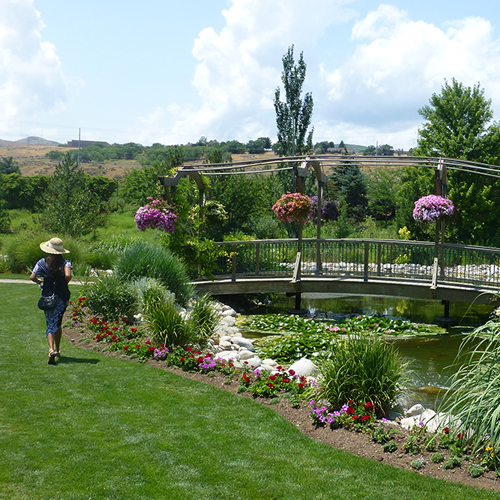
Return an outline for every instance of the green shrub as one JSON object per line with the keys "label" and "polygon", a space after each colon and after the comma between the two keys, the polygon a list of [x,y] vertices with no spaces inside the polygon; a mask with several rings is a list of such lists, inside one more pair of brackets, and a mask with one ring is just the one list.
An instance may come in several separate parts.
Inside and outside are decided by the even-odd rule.
{"label": "green shrub", "polygon": [[171,292],[159,281],[153,278],[141,278],[133,283],[135,289],[139,300],[139,310],[143,313],[161,302],[175,302],[175,295]]}
{"label": "green shrub", "polygon": [[425,460],[422,458],[418,458],[420,459],[416,459],[411,462],[411,465],[414,469],[419,470],[423,468],[425,464]]}
{"label": "green shrub", "polygon": [[463,461],[459,458],[454,456],[443,462],[443,468],[446,469],[453,469],[456,467],[461,467]]}
{"label": "green shrub", "polygon": [[105,321],[116,321],[123,317],[129,319],[137,312],[138,301],[136,293],[132,285],[119,279],[117,276],[104,276],[97,279],[93,282],[84,283],[80,291],[80,295],[86,297],[88,305],[96,315],[102,316]]}
{"label": "green shrub", "polygon": [[391,453],[397,450],[397,446],[396,442],[392,440],[388,442],[383,445],[383,451],[386,452]]}
{"label": "green shrub", "polygon": [[169,348],[179,347],[183,347],[191,343],[193,338],[193,332],[190,327],[191,325],[181,314],[180,310],[173,301],[160,301],[151,304],[143,314],[150,332],[150,340],[153,345],[158,346],[163,344]]}
{"label": "green shrub", "polygon": [[444,461],[444,453],[440,452],[437,452],[432,454],[431,459],[432,462],[438,464],[436,463],[440,463]]}
{"label": "green shrub", "polygon": [[468,471],[470,476],[474,478],[480,477],[480,476],[484,474],[484,469],[482,466],[475,464],[473,464],[469,466]]}
{"label": "green shrub", "polygon": [[396,350],[378,338],[371,336],[350,335],[336,343],[333,356],[329,359],[319,360],[318,366],[323,378],[324,396],[333,409],[339,409],[347,401],[351,399],[358,401],[370,401],[374,404],[377,414],[385,414],[390,408],[401,391],[400,384],[407,365],[401,361]]}
{"label": "green shrub", "polygon": [[7,244],[6,251],[7,258],[6,260],[8,269],[14,273],[19,273],[31,271],[37,261],[46,255],[40,248],[39,244],[43,241],[47,241],[50,237],[45,238],[34,233],[23,233],[23,235],[15,238]]}
{"label": "green shrub", "polygon": [[376,443],[381,444],[387,443],[390,439],[389,433],[385,431],[384,427],[378,426],[380,427],[375,427],[375,428],[372,433],[371,439]]}
{"label": "green shrub", "polygon": [[114,268],[117,275],[122,279],[131,281],[143,277],[148,277],[157,279],[166,286],[169,290],[175,294],[176,300],[183,304],[193,295],[193,288],[188,282],[188,278],[186,270],[183,264],[167,249],[145,242],[139,242],[131,245],[125,249],[118,259]]}
{"label": "green shrub", "polygon": [[421,452],[421,446],[419,442],[418,443],[418,438],[415,436],[410,435],[407,441],[403,444],[403,448],[405,452],[411,455],[413,455],[417,454]]}

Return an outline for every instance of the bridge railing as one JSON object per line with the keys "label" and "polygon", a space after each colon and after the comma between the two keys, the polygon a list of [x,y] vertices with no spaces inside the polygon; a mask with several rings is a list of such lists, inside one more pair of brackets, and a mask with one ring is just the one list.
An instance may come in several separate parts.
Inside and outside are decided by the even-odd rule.
{"label": "bridge railing", "polygon": [[[329,278],[349,277],[362,279],[366,281],[373,278],[382,279],[422,281],[431,283],[451,282],[492,287],[500,286],[500,249],[494,248],[447,244],[436,245],[430,242],[391,240],[347,239],[303,239],[301,257],[301,277],[320,277]],[[226,255],[218,259],[218,277],[231,277],[234,281],[238,277],[260,276],[265,277],[292,277],[298,249],[298,239],[283,239],[279,240],[261,240],[222,242],[216,244],[224,248]]]}

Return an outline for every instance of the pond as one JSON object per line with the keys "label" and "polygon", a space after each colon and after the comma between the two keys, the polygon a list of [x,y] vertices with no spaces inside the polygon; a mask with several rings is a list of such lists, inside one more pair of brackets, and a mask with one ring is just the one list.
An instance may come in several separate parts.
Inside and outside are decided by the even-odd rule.
{"label": "pond", "polygon": [[[414,387],[403,397],[403,406],[407,408],[416,403],[420,403],[427,408],[435,408],[438,391],[448,387],[449,379],[453,372],[451,368],[465,333],[486,322],[493,308],[492,306],[478,304],[450,303],[450,316],[457,318],[458,325],[448,329],[449,334],[406,338],[395,338],[390,340],[398,349],[403,359],[411,364],[410,384]],[[377,314],[407,319],[416,322],[433,324],[436,317],[444,316],[444,307],[440,301],[419,300],[391,297],[360,296],[328,294],[302,294],[302,307],[316,314],[330,312],[340,314]],[[294,307],[294,298],[281,297],[273,302],[267,312],[286,312]]]}

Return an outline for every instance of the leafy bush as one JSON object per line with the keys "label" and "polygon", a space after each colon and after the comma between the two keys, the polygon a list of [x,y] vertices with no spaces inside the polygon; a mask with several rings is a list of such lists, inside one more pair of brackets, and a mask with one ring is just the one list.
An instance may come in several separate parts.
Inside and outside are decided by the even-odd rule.
{"label": "leafy bush", "polygon": [[440,452],[437,452],[432,454],[431,459],[432,462],[438,464],[436,463],[440,463],[444,461],[444,453]]}
{"label": "leafy bush", "polygon": [[97,279],[93,282],[84,283],[80,291],[80,295],[87,298],[87,304],[95,314],[100,316],[106,321],[116,321],[122,318],[130,319],[137,312],[137,296],[132,285],[119,279],[117,276],[104,276]]}
{"label": "leafy bush", "polygon": [[397,450],[397,446],[396,442],[392,440],[387,443],[386,442],[383,446],[383,451],[386,452],[391,453]]}
{"label": "leafy bush", "polygon": [[139,310],[144,313],[160,302],[175,302],[175,295],[167,289],[164,285],[154,278],[141,278],[133,283],[139,300]]}
{"label": "leafy bush", "polygon": [[453,456],[443,462],[443,468],[446,469],[453,469],[456,467],[461,467],[462,463],[461,459],[455,456]]}
{"label": "leafy bush", "polygon": [[475,464],[473,464],[469,466],[468,471],[470,476],[474,478],[480,477],[480,476],[484,474],[484,469],[482,466]]}
{"label": "leafy bush", "polygon": [[407,365],[401,361],[395,348],[387,345],[380,339],[372,336],[359,336],[350,335],[336,343],[334,354],[331,358],[319,360],[318,366],[323,378],[324,396],[333,408],[339,409],[346,400],[370,401],[374,404],[378,414],[385,414],[390,408],[401,391],[400,384]]}
{"label": "leafy bush", "polygon": [[[6,259],[8,268],[11,272],[18,273],[25,272],[32,269],[36,262],[45,255],[38,245],[44,240],[43,236],[36,235],[31,233],[25,233],[22,237],[18,237],[12,240],[7,246],[6,251],[7,259]],[[48,236],[45,240],[51,239]]]}
{"label": "leafy bush", "polygon": [[379,426],[373,430],[371,438],[375,443],[382,444],[387,443],[390,439],[390,438],[389,434],[383,427]]}
{"label": "leafy bush", "polygon": [[188,282],[188,278],[186,270],[184,266],[170,251],[165,248],[144,242],[139,242],[133,244],[124,250],[117,261],[114,268],[117,275],[124,280],[133,280],[144,277],[156,278],[175,294],[176,300],[183,304],[193,295],[193,288]]}
{"label": "leafy bush", "polygon": [[419,470],[423,468],[425,464],[425,460],[422,458],[418,458],[420,459],[416,459],[411,462],[411,465],[414,469]]}

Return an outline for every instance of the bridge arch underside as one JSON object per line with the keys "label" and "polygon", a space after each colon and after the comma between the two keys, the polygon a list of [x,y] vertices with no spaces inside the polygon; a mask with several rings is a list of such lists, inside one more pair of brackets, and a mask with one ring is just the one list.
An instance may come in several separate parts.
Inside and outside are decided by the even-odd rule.
{"label": "bridge arch underside", "polygon": [[295,283],[288,278],[278,277],[280,278],[240,278],[235,281],[228,279],[219,279],[215,281],[197,281],[193,283],[197,292],[215,295],[231,295],[269,293],[293,294],[302,293],[325,293],[353,295],[389,296],[433,300],[443,300],[451,302],[457,302],[500,305],[500,298],[496,293],[497,289],[459,285],[440,282],[436,288],[430,287],[428,282],[404,281],[380,279],[372,278],[368,281],[352,278],[334,278],[302,277],[301,281]]}

